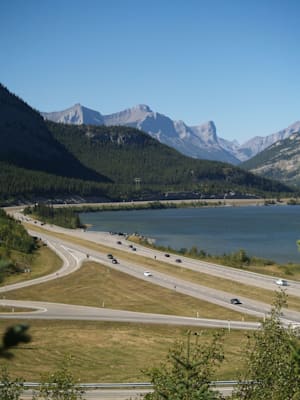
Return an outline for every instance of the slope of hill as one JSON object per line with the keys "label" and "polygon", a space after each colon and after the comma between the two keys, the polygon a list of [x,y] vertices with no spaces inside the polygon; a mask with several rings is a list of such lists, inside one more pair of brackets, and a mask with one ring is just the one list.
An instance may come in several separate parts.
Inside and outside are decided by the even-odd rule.
{"label": "slope of hill", "polygon": [[[77,104],[69,109],[53,113],[41,113],[45,118],[54,122],[61,122],[79,125],[84,124],[115,126],[124,126],[136,128],[149,134],[162,143],[174,148],[183,154],[193,158],[214,160],[238,164],[239,160],[235,155],[233,150],[234,146],[231,142],[218,138],[215,125],[212,121],[198,126],[189,127],[182,121],[174,121],[163,114],[152,111],[149,106],[141,104],[131,108],[115,113],[108,115],[102,115],[96,111],[88,109]],[[98,116],[93,118],[88,118],[89,115]]]}
{"label": "slope of hill", "polygon": [[173,149],[160,143],[148,135],[134,128],[115,126],[108,127],[104,126],[83,126],[65,125],[48,122],[49,127],[55,138],[59,141],[87,167],[105,175],[128,192],[135,190],[135,178],[139,179],[143,190],[156,190],[160,192],[173,190],[182,191],[196,191],[201,194],[207,193],[221,195],[229,191],[235,191],[242,194],[257,193],[264,191],[290,191],[289,187],[256,176],[232,165],[219,162],[204,160],[198,160],[184,156]]}
{"label": "slope of hill", "polygon": [[251,159],[242,164],[242,168],[252,171],[253,173],[281,181],[287,184],[300,185],[300,132],[293,133],[286,139],[278,141]]}
{"label": "slope of hill", "polygon": [[[213,161],[199,160],[185,156],[141,131],[132,127],[59,124],[43,120],[40,115],[1,85],[0,95],[0,197],[6,199],[10,197],[15,198],[24,195],[45,197],[57,193],[66,195],[99,196],[117,200],[128,199],[163,198],[166,192],[193,194],[197,197],[210,195],[222,198],[226,192],[239,195],[262,194],[281,191],[290,192],[289,188],[281,184],[254,175],[232,165]],[[189,128],[194,130],[194,135],[204,138],[206,144],[216,140],[215,128],[211,122],[204,130],[205,136],[199,127]],[[162,118],[166,124],[171,123],[166,118],[155,115],[158,119]],[[141,113],[149,111],[140,109]]]}
{"label": "slope of hill", "polygon": [[213,121],[208,122],[197,126],[188,126],[182,121],[175,121],[161,113],[155,112],[147,105],[142,104],[108,115],[103,115],[96,111],[86,108],[79,104],[75,104],[74,106],[62,111],[53,113],[40,113],[47,119],[56,122],[60,122],[79,125],[84,124],[113,126],[118,125],[133,127],[148,133],[162,143],[174,148],[183,154],[195,158],[222,161],[237,165],[253,157],[277,141],[288,137],[293,133],[299,131],[300,127],[300,121],[295,122],[287,128],[280,131],[264,137],[257,136],[240,145],[237,141],[229,141],[218,136],[216,127]]}
{"label": "slope of hill", "polygon": [[261,152],[273,144],[280,140],[286,139],[287,138],[294,133],[300,131],[300,121],[297,121],[285,129],[267,136],[265,137],[256,136],[239,147],[237,156],[238,156],[240,160],[245,161],[253,157],[257,154]]}
{"label": "slope of hill", "polygon": [[68,202],[95,201],[109,200],[109,191],[106,184],[59,176],[35,170],[30,170],[18,167],[11,164],[0,161],[0,206],[18,203],[23,204],[28,202],[45,201],[49,199],[52,202]]}
{"label": "slope of hill", "polygon": [[59,175],[99,181],[108,181],[108,179],[81,165],[79,161],[71,154],[58,142],[53,137],[40,114],[34,110],[23,101],[8,91],[5,87],[0,84],[0,161],[8,162],[17,166],[34,170],[38,170]]}

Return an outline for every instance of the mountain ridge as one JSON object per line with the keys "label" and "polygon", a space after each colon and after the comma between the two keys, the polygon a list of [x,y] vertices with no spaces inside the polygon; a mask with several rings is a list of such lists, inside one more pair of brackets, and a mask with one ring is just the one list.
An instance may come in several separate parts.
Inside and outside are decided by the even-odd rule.
{"label": "mountain ridge", "polygon": [[[100,114],[103,118],[103,125],[109,126],[118,125],[133,127],[145,132],[149,134],[161,142],[174,148],[183,154],[195,158],[213,160],[231,163],[235,165],[240,162],[234,155],[220,144],[215,125],[213,121],[209,121],[201,125],[189,127],[182,120],[175,121],[163,114],[154,111],[147,105],[143,104],[139,104],[135,106],[112,114],[104,115]],[[75,115],[78,114],[77,105],[60,112],[50,113],[41,112],[41,116],[54,122],[72,123],[78,125],[83,123],[90,124],[87,120],[83,121]],[[222,138],[223,142],[228,144],[228,148],[230,148],[229,142]],[[97,111],[91,110],[91,112],[98,113]],[[90,123],[94,126],[99,124]]]}
{"label": "mountain ridge", "polygon": [[[0,85],[0,199],[7,201],[17,196],[35,198],[57,194],[66,196],[83,195],[113,199],[119,201],[126,200],[165,199],[165,194],[173,193],[180,198],[202,198],[208,196],[223,199],[225,194],[232,196],[259,196],[275,192],[293,192],[290,188],[280,183],[259,177],[227,163],[196,159],[183,155],[171,147],[161,143],[150,135],[132,127],[57,123],[44,120],[40,114],[4,87]],[[166,124],[172,124],[171,120],[150,110],[143,105],[136,110],[146,116],[143,121],[152,122],[152,118],[163,119]],[[214,124],[208,123],[210,130],[208,137],[213,139],[215,132]],[[187,129],[183,123],[179,123],[185,135]],[[136,187],[136,177],[140,178],[140,186]],[[82,113],[77,113],[77,118],[86,114]],[[127,115],[132,121],[134,116]],[[78,103],[77,108],[82,108]]]}
{"label": "mountain ridge", "polygon": [[[255,156],[241,165],[241,167],[258,175],[273,179],[275,179],[291,185],[299,186],[300,182],[300,123],[299,126],[299,131],[290,133],[287,137],[277,141]],[[283,138],[286,133],[287,132],[283,132]]]}
{"label": "mountain ridge", "polygon": [[[45,118],[53,121],[79,125],[84,124],[114,126],[112,125],[119,125],[132,127],[144,131],[161,142],[176,149],[183,154],[194,158],[205,159],[226,162],[237,165],[253,157],[277,141],[288,137],[293,133],[300,129],[300,121],[297,121],[286,128],[265,137],[256,136],[240,145],[236,140],[230,141],[222,138],[218,136],[216,126],[214,121],[208,121],[199,125],[189,126],[182,120],[173,120],[167,116],[158,112],[152,110],[151,107],[145,104],[139,104],[135,106],[115,113],[104,115],[97,111],[89,109],[79,104],[73,106],[60,112],[50,113],[41,112],[41,115]],[[79,111],[79,105],[83,111]],[[89,118],[84,116],[89,114]]]}

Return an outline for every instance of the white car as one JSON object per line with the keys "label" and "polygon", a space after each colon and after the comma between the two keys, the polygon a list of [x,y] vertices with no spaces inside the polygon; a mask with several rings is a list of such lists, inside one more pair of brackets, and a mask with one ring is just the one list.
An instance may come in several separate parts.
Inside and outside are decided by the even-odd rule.
{"label": "white car", "polygon": [[277,279],[275,283],[280,286],[288,286],[288,282],[286,280],[282,279]]}
{"label": "white car", "polygon": [[144,274],[144,276],[149,277],[153,276],[152,275],[152,273],[148,271],[145,271]]}

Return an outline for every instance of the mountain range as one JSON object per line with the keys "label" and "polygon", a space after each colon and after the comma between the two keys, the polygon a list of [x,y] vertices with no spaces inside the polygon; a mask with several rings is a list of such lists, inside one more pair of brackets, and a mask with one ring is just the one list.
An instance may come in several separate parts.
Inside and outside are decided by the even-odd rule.
{"label": "mountain range", "polygon": [[[87,117],[95,124],[64,124],[47,121],[26,103],[0,84],[0,200],[6,203],[14,199],[23,199],[52,198],[57,195],[62,199],[73,195],[99,197],[114,200],[150,199],[195,198],[234,196],[261,196],[267,193],[292,192],[293,190],[281,183],[260,177],[228,163],[198,159],[185,156],[171,147],[161,143],[150,135],[129,125],[135,125],[137,113],[149,115],[150,123],[155,116],[157,121],[162,121],[168,126],[172,121],[166,117],[153,113],[145,106],[139,106],[134,114],[127,112],[117,115],[106,116],[106,126],[102,122],[103,116],[78,106],[74,121],[84,122]],[[214,128],[206,136],[206,143],[215,136]],[[129,126],[116,125],[116,121],[126,120]],[[71,113],[64,121],[70,120],[75,113]],[[143,128],[147,123],[147,118],[143,118]],[[196,133],[202,134],[199,126]]]}
{"label": "mountain range", "polygon": [[287,138],[292,134],[300,130],[300,121],[295,122],[287,128],[280,131],[264,137],[257,136],[246,142],[240,145],[237,141],[229,141],[218,136],[216,127],[213,121],[209,121],[203,124],[195,126],[188,126],[182,120],[175,121],[163,114],[154,111],[147,105],[142,104],[108,115],[103,115],[99,112],[85,107],[80,104],[75,104],[74,106],[62,111],[48,113],[44,112],[41,113],[44,118],[56,122],[79,125],[83,124],[92,125],[104,125],[108,126],[119,125],[133,127],[146,132],[159,141],[169,146],[190,157],[204,159],[226,162],[237,165],[253,157],[277,141]]}
{"label": "mountain range", "polygon": [[299,131],[288,135],[288,137],[277,141],[255,156],[242,164],[242,167],[256,174],[285,182],[287,184],[299,187],[300,183],[300,125],[299,127]]}

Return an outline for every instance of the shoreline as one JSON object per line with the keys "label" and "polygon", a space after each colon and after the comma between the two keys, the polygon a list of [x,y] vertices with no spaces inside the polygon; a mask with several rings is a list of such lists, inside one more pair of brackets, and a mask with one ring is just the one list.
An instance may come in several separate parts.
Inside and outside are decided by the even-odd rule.
{"label": "shoreline", "polygon": [[[260,198],[256,199],[250,198],[252,199],[204,199],[168,200],[146,201],[115,202],[85,203],[52,204],[54,208],[70,207],[77,208],[97,208],[99,209],[94,211],[111,211],[125,209],[138,209],[155,208],[159,208],[159,204],[161,204],[167,208],[180,208],[189,207],[193,208],[202,207],[231,207],[254,206],[267,206],[271,205],[282,206],[286,206],[291,199],[287,198],[282,199],[279,201],[273,198]],[[30,205],[24,205],[1,207],[8,212],[15,212],[34,205],[34,204]],[[94,210],[82,210],[81,212],[90,212]]]}

